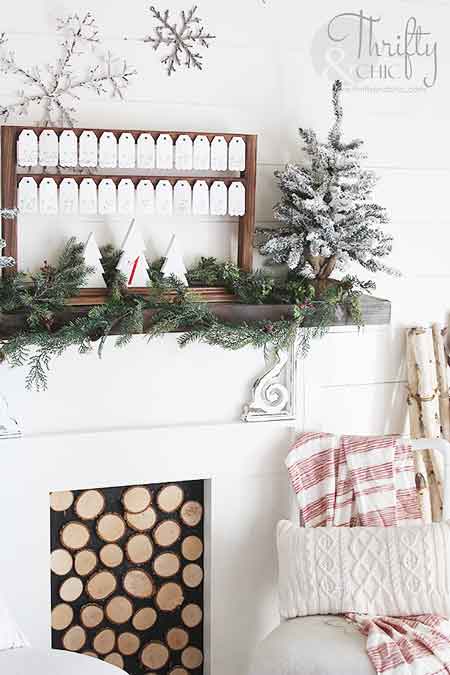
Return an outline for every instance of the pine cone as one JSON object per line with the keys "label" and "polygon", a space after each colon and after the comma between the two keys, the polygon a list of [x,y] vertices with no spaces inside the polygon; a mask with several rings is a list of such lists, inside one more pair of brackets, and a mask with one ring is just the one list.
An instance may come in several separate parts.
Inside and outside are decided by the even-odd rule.
{"label": "pine cone", "polygon": [[273,323],[268,323],[263,327],[264,332],[270,334],[274,332],[274,327]]}

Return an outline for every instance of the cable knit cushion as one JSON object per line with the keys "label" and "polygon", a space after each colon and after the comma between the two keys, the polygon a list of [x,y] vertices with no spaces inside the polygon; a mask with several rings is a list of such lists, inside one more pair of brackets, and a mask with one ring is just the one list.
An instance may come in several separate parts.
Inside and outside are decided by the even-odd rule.
{"label": "cable knit cushion", "polygon": [[281,615],[285,618],[322,614],[352,613],[376,615],[403,616],[432,613],[450,618],[450,575],[449,564],[450,524],[438,523],[425,526],[352,528],[300,528],[287,521],[278,523],[277,531],[279,566],[279,590]]}

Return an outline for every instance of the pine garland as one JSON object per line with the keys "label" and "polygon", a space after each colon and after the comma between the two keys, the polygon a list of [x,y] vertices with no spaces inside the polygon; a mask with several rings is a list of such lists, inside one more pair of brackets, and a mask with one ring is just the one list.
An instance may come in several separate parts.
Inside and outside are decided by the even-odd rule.
{"label": "pine garland", "polygon": [[[263,348],[272,345],[279,349],[288,348],[300,334],[299,348],[302,355],[307,352],[311,340],[324,334],[334,319],[337,305],[344,304],[349,308],[355,322],[360,322],[358,298],[362,292],[370,290],[371,284],[363,284],[350,277],[327,288],[318,297],[316,287],[307,279],[289,275],[286,280],[276,279],[261,272],[245,273],[232,263],[220,263],[212,258],[202,258],[197,266],[188,273],[189,284],[199,286],[223,286],[237,297],[237,302],[248,304],[282,304],[294,306],[294,310],[278,321],[249,321],[236,324],[219,319],[205,303],[200,302],[175,278],[165,279],[160,272],[161,261],[150,268],[150,292],[148,297],[127,293],[123,277],[115,270],[121,253],[108,246],[102,250],[105,278],[111,292],[105,304],[93,306],[85,314],[60,325],[59,314],[67,308],[67,301],[78,294],[91,271],[84,263],[82,244],[70,238],[54,267],[45,263],[38,273],[30,277],[20,273],[9,274],[0,281],[0,330],[2,315],[19,314],[26,317],[26,328],[1,344],[0,358],[13,366],[27,366],[26,387],[39,390],[46,389],[52,360],[73,346],[82,354],[92,351],[94,342],[101,357],[108,336],[120,329],[120,335],[114,343],[123,348],[136,333],[145,333],[149,340],[169,331],[180,331],[179,344],[183,347],[196,341],[232,350],[249,346]],[[144,326],[144,312],[149,309],[155,310],[149,325]]]}

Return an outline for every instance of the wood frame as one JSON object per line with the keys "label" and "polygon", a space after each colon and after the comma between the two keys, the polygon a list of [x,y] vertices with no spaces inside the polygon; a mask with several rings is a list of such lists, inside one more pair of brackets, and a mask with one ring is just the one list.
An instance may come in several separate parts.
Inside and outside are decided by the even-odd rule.
{"label": "wood frame", "polygon": [[[242,182],[246,189],[246,213],[238,219],[238,266],[244,271],[251,271],[253,263],[253,240],[255,228],[256,206],[257,136],[237,133],[169,131],[77,128],[72,129],[78,138],[83,131],[93,131],[99,138],[103,132],[111,132],[118,138],[123,133],[131,133],[136,140],[141,133],[151,133],[155,139],[162,134],[168,134],[174,141],[181,135],[186,135],[193,139],[197,136],[204,135],[210,140],[218,136],[223,136],[228,142],[237,135],[246,141],[246,169],[242,172],[220,172],[220,176],[210,171],[203,175],[191,175],[181,171],[176,174],[168,176],[153,169],[139,175],[128,173],[120,173],[120,169],[99,174],[97,166],[87,173],[80,173],[65,169],[57,171],[58,167],[42,172],[17,170],[17,139],[22,130],[32,128],[38,136],[41,131],[50,129],[59,134],[64,129],[57,127],[33,127],[29,125],[2,125],[1,130],[1,180],[2,208],[15,208],[17,204],[17,181],[25,175],[31,176],[38,182],[44,178],[52,178],[58,183],[64,178],[75,178],[78,182],[87,177],[92,178],[97,182],[105,178],[112,178],[115,182],[127,177],[136,182],[142,179],[157,180],[169,180],[172,184],[178,180],[186,180],[192,183],[198,180],[203,180],[210,184],[215,180],[221,180],[227,184],[236,181]],[[18,259],[18,225],[17,218],[11,219],[2,218],[2,235],[6,242],[4,255]],[[80,291],[80,295],[69,302],[74,305],[90,305],[104,303],[110,291],[103,289],[86,289]],[[191,291],[198,295],[201,300],[207,302],[231,302],[234,297],[223,288],[191,288]],[[13,272],[16,267],[3,269],[4,275]],[[132,289],[136,293],[146,293],[147,289]]]}

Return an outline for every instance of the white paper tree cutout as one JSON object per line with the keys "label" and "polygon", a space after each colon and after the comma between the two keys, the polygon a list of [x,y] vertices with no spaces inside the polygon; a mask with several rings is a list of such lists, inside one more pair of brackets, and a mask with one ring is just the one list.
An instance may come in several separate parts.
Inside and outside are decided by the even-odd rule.
{"label": "white paper tree cutout", "polygon": [[182,254],[175,235],[173,235],[169,246],[165,256],[165,261],[161,269],[161,272],[165,278],[172,276],[177,278],[180,282],[186,286],[188,286],[188,282],[186,276],[187,270],[184,264]]}
{"label": "white paper tree cutout", "polygon": [[146,247],[141,233],[138,228],[134,219],[133,219],[123,241],[121,248],[122,254],[116,269],[125,276],[127,282],[127,286],[131,288],[140,288],[149,286],[148,264],[145,253]]}
{"label": "white paper tree cutout", "polygon": [[104,269],[101,262],[102,256],[94,236],[94,233],[91,232],[86,242],[84,249],[84,258],[86,266],[92,269],[92,271],[89,275],[84,285],[87,288],[106,288],[106,284],[103,276],[104,272]]}

